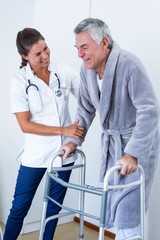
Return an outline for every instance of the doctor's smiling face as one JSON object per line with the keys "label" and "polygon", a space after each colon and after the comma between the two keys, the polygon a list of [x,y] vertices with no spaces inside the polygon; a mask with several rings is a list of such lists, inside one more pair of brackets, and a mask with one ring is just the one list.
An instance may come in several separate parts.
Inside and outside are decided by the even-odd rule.
{"label": "doctor's smiling face", "polygon": [[29,62],[33,70],[41,70],[47,68],[50,62],[50,50],[47,45],[43,36],[39,31],[33,28],[24,28],[24,29],[18,32],[16,40],[17,49],[22,58],[22,60],[20,68],[21,68],[27,65],[28,61]]}
{"label": "doctor's smiling face", "polygon": [[44,68],[48,67],[48,66],[50,62],[50,50],[45,42],[45,40],[40,40],[38,41],[32,45],[27,56],[25,55],[23,55],[23,58],[30,63],[30,64],[33,69],[37,69]]}

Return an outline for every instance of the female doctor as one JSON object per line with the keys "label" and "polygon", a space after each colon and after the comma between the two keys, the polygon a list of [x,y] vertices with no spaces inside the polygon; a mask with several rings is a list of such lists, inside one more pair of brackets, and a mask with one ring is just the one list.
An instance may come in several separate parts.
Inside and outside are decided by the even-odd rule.
{"label": "female doctor", "polygon": [[[75,137],[78,139],[83,139],[85,135],[85,130],[77,125],[78,120],[71,124],[71,120],[68,108],[68,101],[70,92],[77,98],[79,83],[79,77],[75,71],[66,65],[54,65],[50,63],[50,51],[43,36],[36,29],[30,28],[25,28],[17,34],[16,44],[18,51],[22,58],[22,64],[18,73],[11,81],[11,110],[15,115],[21,129],[25,134],[25,144],[20,156],[21,162],[17,179],[13,201],[6,225],[4,236],[4,240],[16,240],[22,228],[24,218],[27,214],[38,186],[46,170],[50,159],[55,151],[59,149],[62,144],[63,146],[69,137]],[[50,196],[62,203],[67,189],[52,181]],[[54,235],[55,230],[57,223],[57,219],[49,222],[46,227],[43,240],[52,240]],[[61,209],[49,201],[46,217],[57,214]],[[63,161],[61,166],[72,165],[74,161],[73,156]],[[60,173],[60,177],[66,181],[69,181],[70,171]]]}

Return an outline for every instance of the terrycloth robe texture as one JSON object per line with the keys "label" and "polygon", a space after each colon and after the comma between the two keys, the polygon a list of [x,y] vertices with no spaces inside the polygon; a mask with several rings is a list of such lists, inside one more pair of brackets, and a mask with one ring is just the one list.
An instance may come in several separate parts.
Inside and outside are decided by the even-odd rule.
{"label": "terrycloth robe texture", "polygon": [[[97,111],[99,113],[102,130],[102,157],[100,171],[100,180],[103,181],[105,173],[110,167],[115,165],[116,160],[122,156],[124,152],[137,158],[139,164],[141,164],[145,172],[146,196],[146,211],[148,207],[148,200],[158,159],[160,138],[158,129],[159,115],[159,108],[152,85],[142,64],[138,58],[132,54],[123,50],[114,42],[112,49],[107,62],[103,79],[101,93],[97,83],[97,75],[95,70],[87,69],[82,63],[81,72],[81,79],[78,110],[77,113],[80,120],[80,125],[85,127],[88,131]],[[109,191],[107,201],[107,208],[106,227],[132,228],[138,225],[140,220],[140,213],[139,190],[137,186],[130,189],[126,189],[113,191]],[[115,183],[124,184],[139,179],[139,173],[138,171],[128,176],[125,176],[113,174],[110,180],[111,184]],[[72,140],[79,145],[82,144],[75,139]]]}

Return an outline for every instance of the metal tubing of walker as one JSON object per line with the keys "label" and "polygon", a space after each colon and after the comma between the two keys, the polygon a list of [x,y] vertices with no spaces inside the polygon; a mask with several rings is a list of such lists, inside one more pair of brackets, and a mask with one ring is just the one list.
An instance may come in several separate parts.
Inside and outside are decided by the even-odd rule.
{"label": "metal tubing of walker", "polygon": [[140,232],[141,236],[137,236],[125,239],[128,240],[135,240],[133,239],[145,240],[145,174],[143,169],[141,165],[138,165],[138,169],[140,173],[140,180],[126,184],[121,185],[117,185],[109,186],[108,183],[109,177],[114,171],[119,170],[123,167],[120,165],[116,165],[118,166],[114,166],[108,170],[105,176],[104,181],[104,191],[108,191],[110,189],[118,189],[135,186],[140,185],[140,210],[141,208],[140,217]]}
{"label": "metal tubing of walker", "polygon": [[99,232],[99,240],[104,240],[104,228],[102,227],[100,227]]}
{"label": "metal tubing of walker", "polygon": [[[66,207],[62,205],[61,207],[69,212],[75,213],[79,214],[80,219],[79,238],[80,240],[84,240],[84,215],[89,217],[94,218],[100,221],[99,240],[104,240],[104,234],[106,215],[108,190],[122,189],[123,188],[136,186],[140,186],[140,194],[141,208],[140,219],[141,217],[140,226],[141,227],[140,232],[141,236],[132,237],[125,240],[135,240],[133,239],[145,240],[145,233],[144,229],[145,223],[144,219],[145,213],[145,178],[143,169],[139,164],[138,167],[140,174],[140,180],[126,184],[109,186],[108,181],[110,176],[113,172],[118,170],[122,168],[120,164],[109,169],[106,174],[104,180],[104,184],[103,188],[99,188],[88,186],[90,185],[85,185],[85,173],[86,159],[84,153],[80,150],[76,148],[75,153],[80,153],[82,164],[76,164],[70,167],[63,167],[64,171],[68,170],[72,170],[78,168],[80,169],[80,183],[79,185],[71,183],[67,183],[60,179],[55,176],[53,172],[62,170],[62,168],[53,168],[53,161],[56,157],[64,154],[64,150],[61,150],[54,154],[52,161],[50,161],[47,171],[47,176],[45,188],[44,200],[42,218],[40,233],[39,240],[43,240],[43,235],[45,227],[47,221],[49,221],[53,218],[51,217],[45,220],[48,200],[55,201],[49,197],[49,188],[50,180],[53,179],[64,186],[73,189],[80,191],[80,201],[79,210],[75,210],[71,208]],[[101,205],[100,216],[99,218],[93,215],[84,212],[84,208],[85,194],[87,192],[93,194],[98,195],[102,197],[101,201]],[[60,217],[64,214],[57,214],[57,216],[52,217]],[[56,201],[55,203],[59,205]]]}
{"label": "metal tubing of walker", "polygon": [[[80,214],[79,215],[80,220],[79,233],[79,239],[84,239],[84,214]],[[85,193],[84,191],[80,191],[80,212],[83,212],[84,213],[84,205]],[[81,183],[81,186],[83,186],[85,182],[85,175],[84,168],[82,169],[81,167],[81,181],[80,179]]]}
{"label": "metal tubing of walker", "polygon": [[41,223],[39,236],[39,240],[43,240],[43,236],[45,227],[45,221],[47,209],[48,204],[48,200],[47,196],[49,192],[50,180],[50,178],[49,178],[47,173],[46,180],[46,181],[44,193],[43,205],[42,212]]}
{"label": "metal tubing of walker", "polygon": [[139,168],[141,172],[141,181],[142,183],[140,187],[141,201],[141,235],[143,240],[145,240],[145,174],[143,169],[140,165]]}
{"label": "metal tubing of walker", "polygon": [[100,217],[100,221],[99,236],[99,240],[104,240],[104,232],[105,224],[106,216],[107,200],[108,191],[107,191],[104,189],[103,188],[101,203]]}
{"label": "metal tubing of walker", "polygon": [[[82,159],[83,157],[83,162],[84,164],[83,169],[81,166],[80,173],[80,183],[82,187],[84,186],[85,182],[85,175],[86,159],[84,153],[83,156],[81,154]],[[79,213],[80,220],[79,235],[79,239],[81,239],[79,240],[84,239],[84,214],[80,214]],[[85,191],[80,191],[80,212],[83,212],[84,213],[84,209],[85,195]]]}
{"label": "metal tubing of walker", "polygon": [[0,228],[0,240],[3,240],[3,235],[1,225]]}

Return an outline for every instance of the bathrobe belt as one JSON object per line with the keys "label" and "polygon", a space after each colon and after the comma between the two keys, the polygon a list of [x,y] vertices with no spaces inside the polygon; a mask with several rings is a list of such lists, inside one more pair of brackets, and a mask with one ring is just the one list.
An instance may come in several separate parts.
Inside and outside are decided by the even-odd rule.
{"label": "bathrobe belt", "polygon": [[110,129],[103,129],[102,138],[102,156],[100,174],[100,179],[102,182],[109,164],[110,167],[110,163],[108,163],[108,154],[110,153],[113,159],[113,165],[115,165],[115,163],[118,159],[122,157],[122,139],[126,139],[126,141],[127,143],[131,136],[133,131],[133,127],[131,128],[118,130]]}

